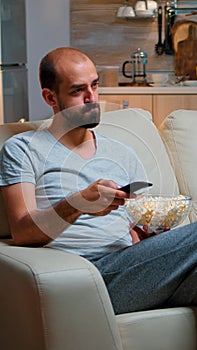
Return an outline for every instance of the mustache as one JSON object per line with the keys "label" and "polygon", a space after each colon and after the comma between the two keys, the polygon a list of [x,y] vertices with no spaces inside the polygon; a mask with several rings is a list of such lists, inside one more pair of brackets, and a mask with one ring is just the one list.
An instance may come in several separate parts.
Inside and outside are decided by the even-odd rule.
{"label": "mustache", "polygon": [[85,113],[91,111],[92,109],[96,109],[96,108],[100,109],[99,103],[95,103],[97,102],[93,103],[85,103],[82,109],[82,113]]}

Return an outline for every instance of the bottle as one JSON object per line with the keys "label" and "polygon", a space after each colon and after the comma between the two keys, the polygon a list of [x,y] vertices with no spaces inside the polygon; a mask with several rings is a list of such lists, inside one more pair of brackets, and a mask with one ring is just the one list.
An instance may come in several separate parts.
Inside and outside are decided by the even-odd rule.
{"label": "bottle", "polygon": [[129,101],[125,100],[123,100],[123,104],[122,105],[123,109],[127,109],[129,106]]}

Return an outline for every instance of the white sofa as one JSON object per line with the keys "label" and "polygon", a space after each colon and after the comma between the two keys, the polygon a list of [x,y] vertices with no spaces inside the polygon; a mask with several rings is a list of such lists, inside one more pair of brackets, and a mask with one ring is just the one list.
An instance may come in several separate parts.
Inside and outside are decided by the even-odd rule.
{"label": "white sofa", "polygon": [[[98,270],[91,263],[80,257],[47,248],[26,248],[14,246],[9,236],[9,228],[1,196],[0,197],[0,276],[1,280],[0,293],[0,349],[5,350],[131,350],[197,350],[197,312],[196,308],[185,307],[144,311],[124,314],[115,316],[106,288]],[[196,145],[197,123],[197,111],[175,111],[164,122],[160,130],[165,146],[158,131],[152,121],[150,113],[139,109],[128,109],[103,113],[101,125],[98,127],[98,131],[132,145],[142,160],[147,171],[149,180],[154,183],[153,192],[158,193],[184,193],[191,194],[193,198],[193,205],[189,221],[196,221],[196,210],[197,188],[195,177],[197,149]],[[33,128],[37,128],[40,124],[37,122],[20,124],[5,124],[0,126],[0,146],[12,134]]]}

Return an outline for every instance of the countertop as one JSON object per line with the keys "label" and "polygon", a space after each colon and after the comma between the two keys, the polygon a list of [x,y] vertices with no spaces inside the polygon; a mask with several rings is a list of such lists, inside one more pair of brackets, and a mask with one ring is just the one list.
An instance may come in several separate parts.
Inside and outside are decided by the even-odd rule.
{"label": "countertop", "polygon": [[189,95],[193,95],[197,94],[197,86],[190,87],[188,86],[176,86],[168,85],[170,86],[160,87],[162,86],[138,87],[99,87],[99,93],[102,94],[135,94],[135,95],[139,94],[140,95],[145,94],[156,95],[154,94],[163,95],[168,94],[172,95],[172,94],[176,95],[178,94]]}

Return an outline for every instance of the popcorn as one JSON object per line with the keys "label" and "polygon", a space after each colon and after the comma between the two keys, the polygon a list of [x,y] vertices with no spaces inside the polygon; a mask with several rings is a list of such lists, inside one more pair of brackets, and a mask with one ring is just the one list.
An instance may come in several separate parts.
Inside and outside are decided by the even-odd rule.
{"label": "popcorn", "polygon": [[128,213],[132,218],[135,223],[142,226],[147,226],[149,232],[157,231],[162,230],[166,227],[172,228],[180,224],[185,219],[188,214],[191,207],[191,197],[182,195],[175,196],[162,196],[150,195],[146,195],[137,199],[130,199],[126,201],[126,208]]}

